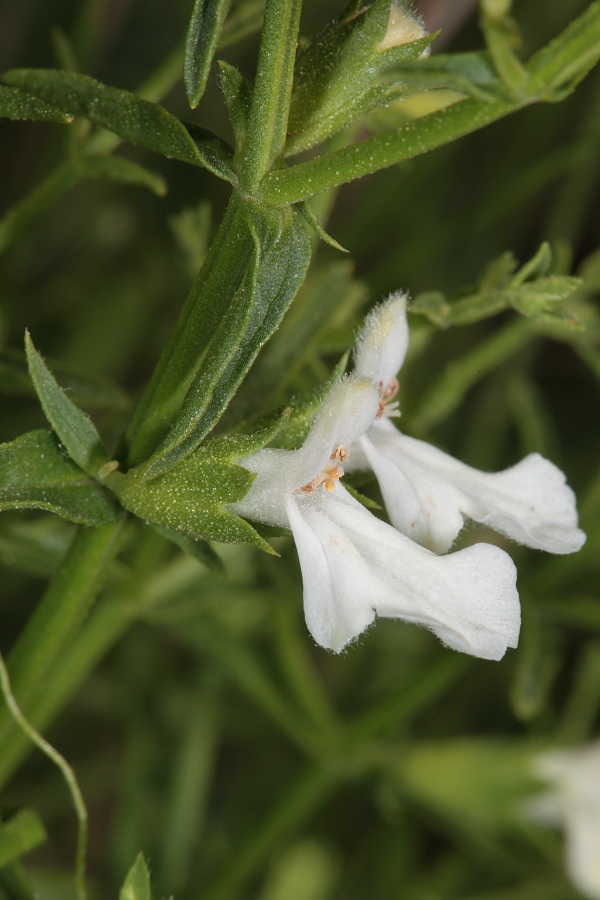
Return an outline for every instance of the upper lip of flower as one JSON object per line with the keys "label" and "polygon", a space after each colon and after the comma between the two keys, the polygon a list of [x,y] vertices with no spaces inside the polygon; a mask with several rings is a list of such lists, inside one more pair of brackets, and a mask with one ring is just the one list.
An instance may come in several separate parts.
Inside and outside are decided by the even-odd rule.
{"label": "upper lip of flower", "polygon": [[501,472],[485,473],[469,467],[431,445],[404,435],[388,421],[391,412],[387,404],[397,386],[396,376],[404,360],[408,344],[405,294],[395,294],[368,315],[357,339],[355,354],[356,373],[370,376],[379,382],[381,395],[378,419],[350,450],[349,470],[371,467],[378,479],[390,519],[399,531],[442,554],[450,548],[466,519],[470,518],[530,547],[556,553],[573,553],[585,542],[585,534],[578,528],[575,497],[559,468],[538,454],[530,454],[514,466]]}

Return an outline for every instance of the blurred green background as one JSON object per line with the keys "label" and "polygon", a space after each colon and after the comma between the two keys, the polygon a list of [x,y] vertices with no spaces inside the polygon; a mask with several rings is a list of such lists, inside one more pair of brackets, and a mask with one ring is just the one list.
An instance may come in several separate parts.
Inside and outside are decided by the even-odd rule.
{"label": "blurred green background", "polygon": [[[399,622],[381,621],[339,658],[313,646],[303,622],[298,564],[290,539],[278,539],[279,560],[242,546],[218,548],[227,572],[211,571],[150,531],[132,525],[127,545],[72,657],[64,662],[63,710],[47,710],[48,736],[74,765],[89,807],[91,834],[89,866],[90,898],[116,897],[125,873],[141,850],[149,861],[155,896],[183,900],[507,900],[576,899],[562,871],[560,839],[521,821],[515,807],[529,748],[587,741],[597,730],[600,695],[600,469],[598,465],[600,330],[596,301],[600,280],[600,71],[594,71],[565,103],[529,108],[461,141],[320,198],[321,212],[331,209],[327,228],[350,253],[346,257],[323,244],[281,333],[308,325],[287,378],[271,382],[278,363],[277,336],[262,354],[238,400],[246,414],[287,403],[322,382],[350,342],[363,311],[391,290],[456,292],[475,283],[483,267],[509,249],[522,264],[548,239],[553,247],[555,273],[579,273],[585,280],[569,308],[587,327],[582,331],[543,327],[508,313],[465,327],[439,331],[413,316],[411,353],[402,374],[403,429],[438,443],[469,464],[494,471],[537,449],[559,465],[578,494],[588,543],[577,556],[560,559],[514,546],[507,547],[518,566],[524,621],[520,647],[497,665],[461,656],[441,647],[431,634]],[[3,121],[0,148],[3,218],[0,223],[0,441],[46,424],[22,366],[24,327],[114,446],[170,332],[228,198],[228,188],[205,172],[122,145],[116,152],[143,163],[167,181],[164,197],[142,187],[88,179],[70,183],[60,168],[87,132],[81,122],[69,127]],[[171,112],[229,135],[214,75],[198,111],[187,110],[177,62],[192,4],[178,0],[25,0],[0,6],[0,62],[6,67],[62,65],[72,50],[80,70],[117,87],[135,90],[162,67],[157,95]],[[0,520],[2,652],[9,650],[67,549],[75,527],[47,514],[4,512]],[[46,759],[32,752],[1,794],[1,817],[24,805],[39,809],[51,837],[25,861],[29,879],[42,900],[70,898],[76,824],[64,784]],[[589,4],[517,0],[514,12],[524,33],[525,56],[548,40]],[[453,25],[453,0],[425,5],[427,16],[446,16],[447,51],[481,48],[475,10]],[[255,32],[218,53],[252,77],[257,45]],[[342,7],[306,5],[302,31],[309,36]],[[403,113],[389,109],[364,121],[374,131]],[[24,753],[21,745],[0,768],[3,781]],[[252,23],[260,9],[250,0],[235,11]],[[0,875],[0,897],[20,897],[9,878]],[[473,525],[462,541],[498,539]]]}

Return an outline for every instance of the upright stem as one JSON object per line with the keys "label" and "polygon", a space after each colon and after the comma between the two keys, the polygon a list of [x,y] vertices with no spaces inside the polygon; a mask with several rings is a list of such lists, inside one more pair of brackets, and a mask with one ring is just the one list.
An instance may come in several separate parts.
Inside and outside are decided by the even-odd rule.
{"label": "upright stem", "polygon": [[[122,522],[81,530],[75,538],[65,561],[47,590],[10,655],[8,665],[14,694],[26,714],[29,704],[40,689],[45,688],[47,679],[55,662],[65,650],[82,625],[99,591],[105,576],[118,548]],[[15,725],[5,704],[0,709],[0,756],[4,744]]]}
{"label": "upright stem", "polygon": [[292,87],[301,5],[301,0],[267,0],[259,54],[258,64],[249,119],[247,145],[241,180],[245,192],[254,193],[263,177],[282,154],[284,148]]}

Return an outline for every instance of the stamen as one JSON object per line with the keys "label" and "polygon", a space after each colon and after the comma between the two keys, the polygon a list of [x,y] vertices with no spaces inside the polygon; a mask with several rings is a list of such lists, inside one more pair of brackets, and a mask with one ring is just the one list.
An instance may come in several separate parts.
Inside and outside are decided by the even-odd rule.
{"label": "stamen", "polygon": [[398,401],[391,403],[390,402],[397,394],[400,386],[398,380],[394,378],[384,388],[383,381],[379,381],[379,389],[381,397],[377,414],[376,415],[376,420],[381,419],[384,415],[390,417],[399,415],[398,409],[399,405]]}
{"label": "stamen", "polygon": [[330,457],[330,460],[336,460],[342,464],[347,461],[349,457],[349,453],[348,448],[344,445],[340,445],[334,452]]}
{"label": "stamen", "polygon": [[321,472],[310,481],[299,489],[302,493],[309,494],[313,494],[322,484],[328,492],[333,491],[338,480],[343,476],[344,472],[342,466],[337,464],[345,462],[349,456],[348,447],[341,445],[330,455],[330,460]]}

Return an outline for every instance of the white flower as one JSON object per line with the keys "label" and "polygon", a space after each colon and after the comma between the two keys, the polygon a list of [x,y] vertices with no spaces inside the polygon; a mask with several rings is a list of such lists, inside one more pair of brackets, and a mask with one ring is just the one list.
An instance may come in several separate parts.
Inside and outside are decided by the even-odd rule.
{"label": "white flower", "polygon": [[376,615],[401,619],[428,627],[449,647],[487,659],[500,659],[518,640],[520,617],[515,568],[509,557],[499,548],[484,543],[442,558],[419,546],[367,511],[338,483],[348,456],[348,450],[372,424],[379,407],[379,389],[368,381],[352,378],[334,385],[324,400],[304,445],[296,451],[264,449],[243,459],[242,464],[257,475],[246,497],[230,507],[234,512],[262,522],[291,528],[298,551],[304,583],[304,606],[307,625],[317,644],[338,652],[373,622]]}
{"label": "white flower", "polygon": [[356,351],[356,374],[371,379],[380,385],[382,400],[380,416],[352,448],[348,471],[370,467],[377,477],[391,522],[401,532],[438,553],[447,552],[468,517],[516,541],[531,547],[559,554],[576,552],[585,541],[585,534],[578,528],[574,493],[565,482],[565,476],[556,466],[537,453],[530,454],[514,466],[498,473],[484,473],[462,463],[429,444],[402,434],[389,419],[396,414],[396,404],[388,404],[398,388],[396,376],[403,362],[408,344],[405,294],[395,294],[368,316],[358,339]]}
{"label": "white flower", "polygon": [[550,790],[529,800],[525,808],[527,816],[543,824],[558,825],[564,827],[566,842],[566,866],[569,877],[580,892],[592,900],[600,900],[600,742],[575,749],[543,754],[536,759],[533,773],[550,786]]}

